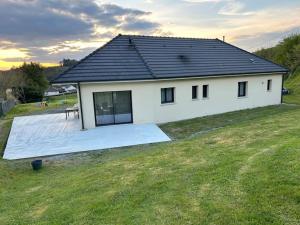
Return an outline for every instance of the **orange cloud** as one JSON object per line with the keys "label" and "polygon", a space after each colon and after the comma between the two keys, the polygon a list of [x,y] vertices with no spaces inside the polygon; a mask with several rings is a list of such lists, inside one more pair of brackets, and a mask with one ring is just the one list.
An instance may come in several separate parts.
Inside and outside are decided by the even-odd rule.
{"label": "orange cloud", "polygon": [[[0,60],[0,70],[8,70],[13,67],[17,67],[22,65],[25,62],[17,61],[16,62],[10,61],[4,61]],[[56,63],[54,63],[48,62],[50,63],[44,62],[46,63],[41,63],[42,66],[47,67],[57,66],[60,64]]]}
{"label": "orange cloud", "polygon": [[19,49],[15,48],[1,49],[0,47],[0,59],[7,59],[20,58],[25,59],[30,57],[30,56],[27,49],[21,49],[23,48]]}

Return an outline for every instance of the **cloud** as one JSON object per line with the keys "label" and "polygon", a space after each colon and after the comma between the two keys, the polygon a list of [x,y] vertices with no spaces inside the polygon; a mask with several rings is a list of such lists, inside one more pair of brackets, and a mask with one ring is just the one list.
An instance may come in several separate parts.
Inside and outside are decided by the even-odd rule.
{"label": "cloud", "polygon": [[286,8],[282,7],[283,8],[275,8],[263,9],[259,11],[254,14],[247,17],[243,17],[233,18],[224,19],[223,26],[227,27],[231,29],[233,35],[232,35],[235,39],[242,34],[243,35],[255,35],[263,33],[282,32],[290,30],[300,26],[299,14],[300,8],[296,8],[296,7],[292,9],[287,7]]}
{"label": "cloud", "polygon": [[217,3],[227,1],[229,0],[183,0],[183,1],[191,3]]}
{"label": "cloud", "polygon": [[242,16],[251,15],[255,12],[244,10],[246,9],[245,4],[240,1],[236,0],[183,0],[184,2],[195,3],[212,3],[217,4],[222,3],[223,5],[219,11],[218,10],[218,14],[228,16]]}
{"label": "cloud", "polygon": [[56,13],[52,11],[43,4],[36,1],[29,1],[27,5],[24,1],[19,1],[1,1],[0,4],[0,36],[3,38],[9,39],[13,41],[33,41],[40,40],[44,38],[51,38],[70,37],[75,35],[79,35],[79,29],[84,33],[89,32],[91,28],[85,21],[83,21],[78,18],[73,18],[69,16],[56,14]]}
{"label": "cloud", "polygon": [[[182,36],[216,38],[221,38],[226,34],[226,40],[249,50],[254,50],[262,46],[269,46],[276,43],[283,37],[285,32],[294,31],[300,27],[299,12],[299,4],[287,4],[279,6],[273,2],[261,4],[259,8],[253,2],[240,0],[186,0],[172,1],[142,0],[128,1],[114,0],[128,7],[126,7],[115,4],[111,4],[109,0],[0,0],[0,48],[2,52],[1,64],[10,65],[14,62],[19,62],[32,60],[42,62],[57,62],[66,57],[80,59],[106,42],[119,33],[146,34],[168,36]],[[142,6],[152,11],[129,8]]]}
{"label": "cloud", "polygon": [[228,1],[218,12],[218,14],[228,16],[245,16],[252,15],[256,12],[251,11],[247,11],[246,12],[245,7],[246,9],[245,4],[242,3],[238,1],[230,0],[232,1]]}
{"label": "cloud", "polygon": [[[145,33],[143,32],[153,33],[160,28],[160,24],[150,20],[151,12],[130,8],[122,7],[115,4],[101,3],[94,1],[76,0],[7,0],[5,1],[0,1],[0,38],[1,50],[4,55],[15,55],[19,58],[26,60],[36,60],[40,61],[49,59],[49,54],[58,56],[63,52],[77,52],[86,49],[90,51],[100,46],[106,41],[119,33],[127,32],[125,33]],[[21,54],[20,48],[27,48],[27,54]],[[4,52],[5,48],[9,49]]]}
{"label": "cloud", "polygon": [[47,51],[50,54],[56,54],[62,52],[77,52],[87,48],[95,48],[99,47],[99,41],[90,41],[86,42],[79,40],[74,40],[68,41],[69,40],[61,42],[60,42],[54,45],[42,47],[39,49]]}
{"label": "cloud", "polygon": [[145,32],[149,31],[154,31],[159,25],[159,24],[155,22],[151,22],[146,20],[140,19],[136,20],[135,18],[130,18],[132,19],[127,19],[118,27],[122,29],[122,30],[126,30],[137,31],[142,30]]}
{"label": "cloud", "polygon": [[252,51],[262,47],[270,47],[274,45],[284,38],[287,34],[299,33],[300,29],[300,25],[299,14],[300,8],[295,7],[292,9],[288,7],[283,7],[281,8],[273,8],[263,9],[255,13],[255,14],[244,17],[229,17],[228,19],[224,19],[222,26],[225,27],[224,34],[226,34],[228,40],[241,47]]}
{"label": "cloud", "polygon": [[75,0],[33,0],[29,1],[21,0],[0,1],[0,36],[13,41],[24,41],[29,40],[39,43],[45,38],[50,39],[61,40],[83,38],[87,38],[94,30],[95,26],[108,27],[121,27],[131,28],[134,30],[153,29],[157,28],[159,24],[151,22],[144,18],[151,13],[145,11],[121,7],[113,4],[97,4],[93,1]]}
{"label": "cloud", "polygon": [[[7,70],[9,68],[21,66],[24,62],[25,61],[4,61],[0,60],[0,70]],[[60,64],[56,63],[41,63],[41,65],[47,67],[57,66]]]}
{"label": "cloud", "polygon": [[6,48],[0,48],[0,60],[8,59],[12,60],[23,59],[30,58],[30,56],[28,50],[29,49],[24,49]]}
{"label": "cloud", "polygon": [[248,50],[254,51],[259,49],[263,47],[266,48],[271,47],[275,45],[285,38],[289,36],[289,35],[298,34],[300,33],[300,26],[285,30],[268,32],[264,33],[259,33],[251,35],[252,34],[244,35],[239,35],[235,37],[235,44],[239,45],[240,46],[247,46]]}

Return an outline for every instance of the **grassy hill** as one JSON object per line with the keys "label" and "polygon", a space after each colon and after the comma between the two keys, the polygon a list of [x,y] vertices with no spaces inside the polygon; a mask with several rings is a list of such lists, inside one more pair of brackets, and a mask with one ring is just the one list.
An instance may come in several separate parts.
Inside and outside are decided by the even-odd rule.
{"label": "grassy hill", "polygon": [[290,69],[291,72],[295,72],[300,65],[300,34],[297,35],[292,35],[286,38],[280,42],[280,43],[273,47],[264,49],[264,48],[257,51],[254,53],[256,54],[263,57],[268,59],[274,62],[284,66]]}
{"label": "grassy hill", "polygon": [[300,69],[299,69],[296,71],[288,77],[289,78],[285,81],[284,86],[289,89],[290,93],[289,95],[285,95],[283,99],[285,103],[300,104]]}
{"label": "grassy hill", "polygon": [[290,74],[286,77],[285,81],[284,86],[290,90],[291,95],[284,96],[284,102],[296,104],[300,104],[300,35],[293,35],[286,38],[274,47],[259,50],[254,53],[269,60],[282,65],[290,69]]}
{"label": "grassy hill", "polygon": [[44,168],[38,172],[31,171],[29,160],[8,161],[0,160],[0,224],[172,224],[299,224],[300,218],[300,137],[300,123],[294,122],[300,120],[300,106],[282,105],[230,113],[167,124],[162,126],[163,130],[177,140],[173,142],[139,146],[101,152],[83,153],[70,156],[59,156],[46,159]]}
{"label": "grassy hill", "polygon": [[[160,224],[225,224],[251,224],[298,225],[300,220],[300,122],[300,105],[280,105],[228,113],[165,124],[160,127],[175,141],[166,143],[160,143],[102,151],[50,157],[44,159],[44,167],[38,172],[31,171],[30,160],[7,161],[0,158],[0,224]],[[49,101],[49,109],[43,109],[33,104],[18,105],[4,118],[0,118],[0,152],[2,151],[14,116],[41,113],[60,107],[61,99],[55,97]],[[283,97],[285,102],[300,104],[300,75],[296,68],[285,84],[291,91],[291,95]],[[73,104],[76,99],[74,95],[67,104]]]}

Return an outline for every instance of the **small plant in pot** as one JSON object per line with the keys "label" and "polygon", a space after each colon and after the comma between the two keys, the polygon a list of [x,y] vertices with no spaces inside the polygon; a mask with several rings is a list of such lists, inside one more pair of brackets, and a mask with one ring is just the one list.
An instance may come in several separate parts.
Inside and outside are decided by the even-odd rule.
{"label": "small plant in pot", "polygon": [[33,160],[31,163],[33,170],[35,170],[36,171],[41,169],[42,167],[42,160],[38,159],[39,160]]}

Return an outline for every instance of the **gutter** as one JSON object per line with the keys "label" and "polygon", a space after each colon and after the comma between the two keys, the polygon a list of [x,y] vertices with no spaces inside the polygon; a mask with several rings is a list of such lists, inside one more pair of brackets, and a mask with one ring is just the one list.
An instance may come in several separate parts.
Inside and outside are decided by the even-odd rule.
{"label": "gutter", "polygon": [[281,92],[281,105],[283,102],[283,92],[282,94],[283,90],[282,92],[283,88],[284,78],[284,74],[282,75],[282,79]]}
{"label": "gutter", "polygon": [[[100,84],[114,83],[143,82],[152,82],[165,81],[180,80],[199,79],[219,78],[231,77],[250,76],[254,76],[273,75],[280,75],[288,73],[285,71],[279,71],[277,72],[256,73],[235,74],[217,75],[199,76],[179,77],[158,78],[154,79],[155,78],[147,79],[137,79],[127,80],[129,79],[123,80],[111,80],[103,81],[95,80],[85,81],[81,81],[80,82],[85,84],[94,83],[102,83]],[[66,82],[53,82],[51,83],[55,85],[68,84],[73,84],[77,82],[78,83],[79,81],[68,81]]]}

